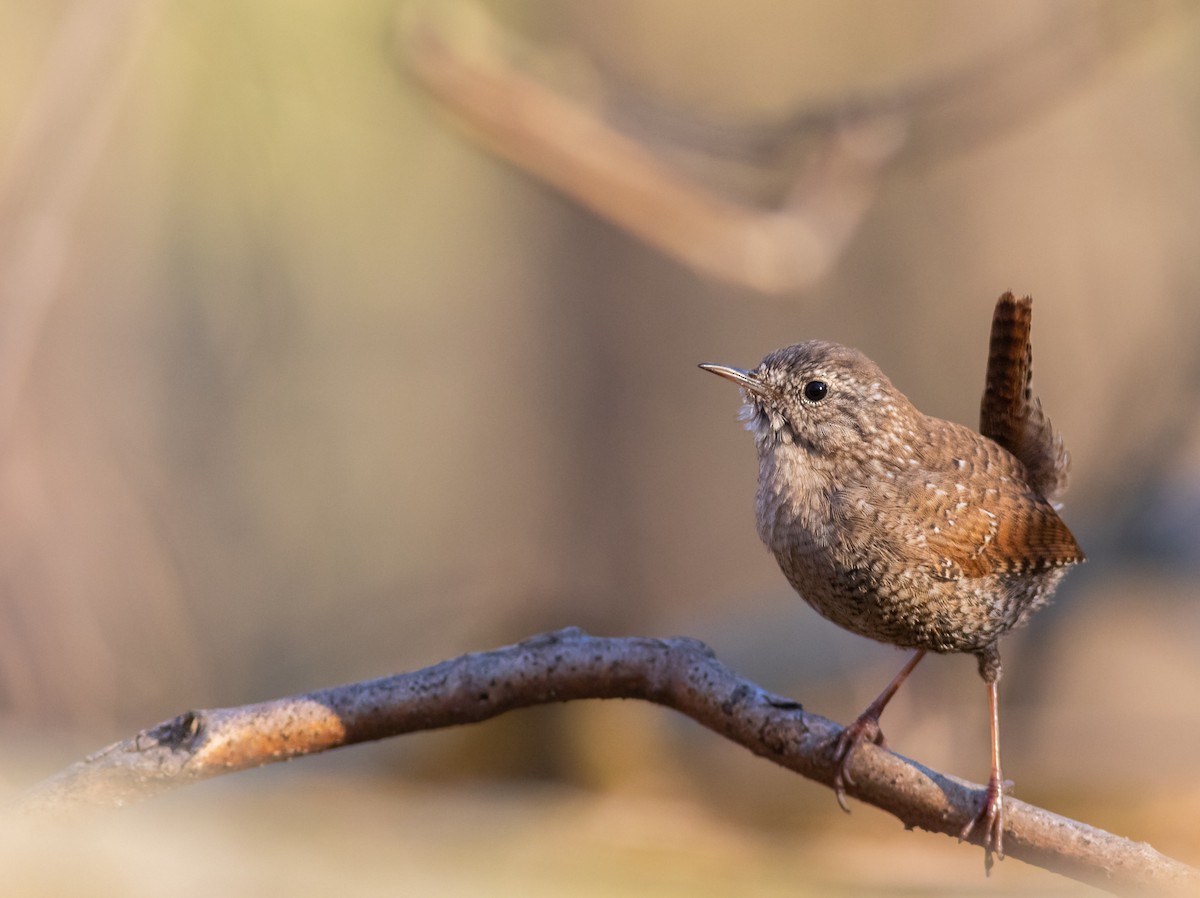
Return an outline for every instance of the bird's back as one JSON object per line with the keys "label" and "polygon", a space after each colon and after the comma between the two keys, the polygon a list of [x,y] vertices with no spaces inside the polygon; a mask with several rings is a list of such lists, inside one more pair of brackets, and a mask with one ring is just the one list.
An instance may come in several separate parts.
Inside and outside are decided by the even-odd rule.
{"label": "bird's back", "polygon": [[831,478],[828,493],[828,523],[814,535],[812,521],[797,520],[787,527],[788,508],[776,509],[779,524],[770,546],[790,583],[819,613],[846,628],[879,641],[942,652],[978,652],[1045,604],[1067,567],[1083,558],[1075,539],[1051,505],[1031,486],[1025,466],[998,443],[960,425],[922,415],[922,441],[913,445],[911,455],[889,456]]}

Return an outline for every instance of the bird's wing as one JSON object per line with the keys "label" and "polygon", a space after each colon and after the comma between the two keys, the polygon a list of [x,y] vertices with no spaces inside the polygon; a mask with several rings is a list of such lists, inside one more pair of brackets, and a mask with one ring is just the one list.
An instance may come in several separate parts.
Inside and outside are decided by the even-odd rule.
{"label": "bird's wing", "polygon": [[982,497],[957,493],[952,485],[945,487],[946,480],[916,469],[913,476],[864,487],[850,487],[837,491],[833,505],[834,519],[843,534],[869,534],[871,555],[888,560],[923,566],[937,577],[947,580],[1058,567],[1084,560],[1082,552],[1067,526],[1049,503],[1028,489],[1014,489],[1011,480],[1004,493],[992,488]]}
{"label": "bird's wing", "polygon": [[1039,497],[1029,494],[1024,501],[1008,503],[993,510],[970,506],[955,513],[938,525],[926,530],[925,542],[934,568],[948,572],[948,579],[956,579],[956,575],[976,577],[994,573],[1017,573],[1059,567],[1082,561],[1084,557],[1072,533],[1052,507]]}

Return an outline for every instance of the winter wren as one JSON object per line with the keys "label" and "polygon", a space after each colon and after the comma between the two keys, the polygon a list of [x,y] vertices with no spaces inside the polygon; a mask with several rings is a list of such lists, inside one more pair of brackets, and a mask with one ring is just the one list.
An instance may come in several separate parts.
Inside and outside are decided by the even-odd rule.
{"label": "winter wren", "polygon": [[758,459],[757,530],[793,587],[820,615],[857,634],[917,651],[891,683],[833,744],[836,795],[843,808],[851,755],[863,740],[884,744],[878,718],[895,692],[926,652],[974,654],[987,689],[991,716],[991,773],[980,811],[960,833],[966,839],[978,826],[989,868],[993,852],[1003,858],[1003,783],[999,755],[997,684],[1002,671],[997,641],[1046,604],[1068,567],[1083,560],[1083,553],[1051,503],[1065,491],[1069,457],[1031,390],[1031,300],[1007,293],[998,300],[993,319],[988,367],[981,409],[981,432],[920,413],[869,358],[852,348],[814,340],[773,351],[752,371],[705,363],[699,367],[738,383],[745,397],[744,418],[755,437]]}

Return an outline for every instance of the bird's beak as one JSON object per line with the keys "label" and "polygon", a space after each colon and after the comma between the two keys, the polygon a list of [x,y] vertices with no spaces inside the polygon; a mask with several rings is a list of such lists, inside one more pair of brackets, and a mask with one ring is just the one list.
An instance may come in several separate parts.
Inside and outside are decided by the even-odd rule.
{"label": "bird's beak", "polygon": [[704,370],[734,382],[754,396],[768,398],[777,398],[777,392],[773,387],[763,382],[754,372],[744,369],[712,363],[703,363],[698,366]]}

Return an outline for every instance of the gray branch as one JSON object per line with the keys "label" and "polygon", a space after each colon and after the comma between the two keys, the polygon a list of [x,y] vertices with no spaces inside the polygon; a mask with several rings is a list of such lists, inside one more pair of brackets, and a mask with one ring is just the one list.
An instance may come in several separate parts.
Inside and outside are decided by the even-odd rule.
{"label": "gray branch", "polygon": [[[16,802],[18,810],[36,815],[58,815],[85,808],[124,805],[194,781],[343,746],[413,732],[482,721],[518,708],[582,699],[625,698],[646,700],[672,708],[762,757],[828,786],[835,774],[826,749],[841,727],[732,673],[704,644],[689,639],[599,638],[574,628],[537,636],[519,644],[449,660],[422,670],[236,708],[190,711],[97,752],[26,791]],[[1007,855],[1119,894],[1200,890],[1200,872],[1138,843],[1006,797],[1004,842]],[[956,836],[976,811],[981,787],[939,773],[874,745],[864,745],[853,755],[851,796],[895,815],[905,826]]]}

